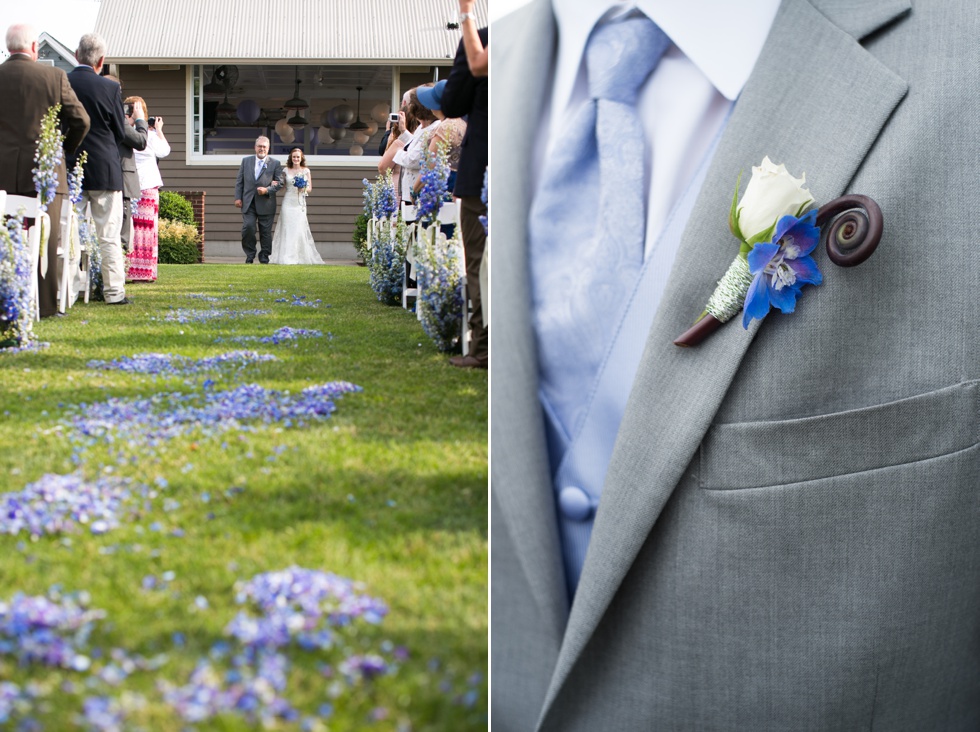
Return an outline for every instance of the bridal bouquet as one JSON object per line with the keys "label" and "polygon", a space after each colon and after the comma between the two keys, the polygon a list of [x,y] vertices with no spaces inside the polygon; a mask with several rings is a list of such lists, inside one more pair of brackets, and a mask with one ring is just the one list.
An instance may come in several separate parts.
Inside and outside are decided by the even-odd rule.
{"label": "bridal bouquet", "polygon": [[305,177],[301,175],[298,175],[293,178],[293,185],[302,191],[308,186],[308,182]]}

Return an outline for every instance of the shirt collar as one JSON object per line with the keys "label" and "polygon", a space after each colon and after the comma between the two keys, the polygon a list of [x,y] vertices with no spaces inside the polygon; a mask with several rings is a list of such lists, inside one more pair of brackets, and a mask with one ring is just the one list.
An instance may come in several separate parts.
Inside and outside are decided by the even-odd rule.
{"label": "shirt collar", "polygon": [[[566,87],[560,90],[561,98],[567,101],[591,31],[599,20],[617,17],[635,9],[642,12],[659,25],[672,41],[700,70],[723,96],[730,100],[737,98],[749,77],[764,44],[781,0],[753,0],[747,3],[728,0],[635,0],[625,3],[614,0],[551,0],[559,28],[559,67],[555,85]],[[574,69],[570,76],[562,73],[562,67]]]}

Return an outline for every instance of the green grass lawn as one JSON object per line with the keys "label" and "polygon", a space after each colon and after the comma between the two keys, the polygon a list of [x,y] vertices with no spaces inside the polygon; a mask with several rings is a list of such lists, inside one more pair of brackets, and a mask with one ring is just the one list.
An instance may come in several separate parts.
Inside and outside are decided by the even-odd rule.
{"label": "green grass lawn", "polygon": [[[80,472],[86,479],[121,476],[153,491],[129,506],[118,528],[96,536],[84,526],[60,535],[0,535],[0,603],[22,594],[88,592],[90,607],[104,612],[81,647],[92,660],[90,669],[79,671],[17,661],[16,651],[0,643],[0,681],[12,681],[29,694],[6,724],[29,717],[48,730],[84,728],[80,713],[86,697],[107,697],[125,713],[124,730],[251,729],[260,725],[232,712],[190,726],[163,697],[162,684],[184,685],[199,662],[223,642],[236,646],[224,629],[239,610],[235,583],[295,565],[330,572],[364,583],[360,592],[385,602],[389,612],[380,624],[355,623],[337,630],[335,647],[325,651],[288,647],[288,683],[281,695],[299,710],[299,720],[276,723],[282,728],[346,730],[463,730],[487,727],[487,372],[455,369],[429,342],[412,313],[376,302],[363,267],[161,266],[157,283],[127,285],[132,306],[76,305],[66,316],[36,323],[38,339],[51,345],[41,351],[0,355],[0,483],[4,492],[20,491],[44,474]],[[251,383],[297,395],[309,385],[349,381],[364,391],[343,395],[330,419],[290,428],[279,422],[215,435],[197,431],[152,446],[136,431],[80,448],[68,420],[82,405],[163,393],[229,389]],[[192,376],[156,376],[94,370],[87,363],[153,352],[201,358],[244,349],[275,355],[279,360]],[[389,664],[389,671],[372,679],[348,680],[337,664],[352,652],[375,652]],[[283,344],[215,342],[216,337],[265,336],[284,326],[321,330],[324,336]],[[164,319],[174,308],[272,311],[243,318],[181,323]],[[152,659],[160,668],[132,670],[121,680],[108,674],[112,649]],[[322,301],[317,309],[274,301],[295,294]],[[165,587],[145,589],[143,578],[174,574]],[[193,293],[223,298],[215,303],[191,297]],[[219,657],[212,665],[224,673],[228,659]]]}

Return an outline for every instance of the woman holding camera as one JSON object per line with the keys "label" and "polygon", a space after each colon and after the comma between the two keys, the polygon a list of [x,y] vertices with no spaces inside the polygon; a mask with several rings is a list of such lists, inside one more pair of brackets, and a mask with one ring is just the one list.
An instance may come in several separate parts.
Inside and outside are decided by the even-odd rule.
{"label": "woman holding camera", "polygon": [[410,100],[407,114],[411,114],[418,122],[418,127],[414,133],[411,141],[396,152],[393,157],[393,161],[402,167],[401,195],[402,201],[409,204],[413,204],[415,199],[414,187],[421,171],[421,164],[423,152],[427,149],[432,135],[436,132],[440,123],[431,110],[424,106],[419,100],[418,93],[421,89],[434,86],[430,83],[414,88],[410,93]]}
{"label": "woman holding camera", "polygon": [[[148,117],[147,147],[143,150],[134,152],[137,170],[140,179],[141,197],[138,202],[133,217],[134,232],[132,253],[129,260],[128,279],[135,281],[153,281],[157,280],[158,264],[158,225],[159,189],[163,184],[158,165],[157,160],[170,154],[171,148],[163,133],[164,122],[162,117]],[[123,103],[130,104],[138,102],[146,109],[146,104],[140,96],[130,96]]]}

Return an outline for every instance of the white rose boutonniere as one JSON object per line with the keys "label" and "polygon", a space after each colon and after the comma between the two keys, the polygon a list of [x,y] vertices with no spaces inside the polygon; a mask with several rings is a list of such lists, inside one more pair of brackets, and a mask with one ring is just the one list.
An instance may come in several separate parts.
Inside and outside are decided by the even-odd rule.
{"label": "white rose boutonniere", "polygon": [[722,278],[694,326],[673,342],[683,347],[696,345],[742,310],[742,325],[747,329],[751,321],[764,319],[773,307],[784,313],[793,313],[804,285],[821,285],[823,276],[812,254],[820,241],[822,225],[830,224],[826,235],[828,255],[839,266],[855,266],[869,257],[881,238],[883,227],[881,211],[875,202],[866,196],[850,195],[836,199],[819,210],[811,208],[814,199],[806,187],[805,174],[797,179],[781,164],[776,166],[766,155],[760,165],[752,167],[752,176],[740,200],[738,181],[729,214],[729,228],[740,243],[738,254]]}
{"label": "white rose boutonniere", "polygon": [[729,222],[733,234],[742,241],[758,240],[763,233],[774,228],[779,218],[789,215],[799,217],[814,200],[809,190],[805,188],[805,174],[799,178],[793,177],[783,164],[774,165],[767,155],[760,165],[752,167],[752,176],[738,205],[733,207],[733,215]]}

